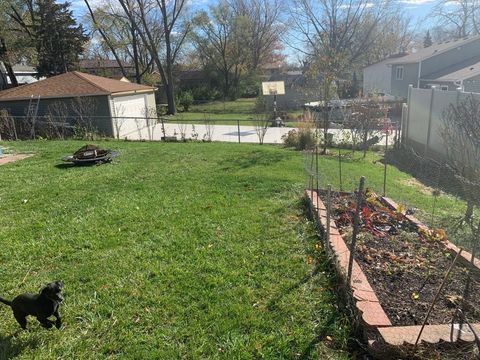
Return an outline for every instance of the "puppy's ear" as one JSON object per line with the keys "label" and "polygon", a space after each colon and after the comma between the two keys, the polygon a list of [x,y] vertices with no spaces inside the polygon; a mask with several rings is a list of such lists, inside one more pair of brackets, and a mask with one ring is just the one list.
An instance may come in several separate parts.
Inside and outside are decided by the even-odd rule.
{"label": "puppy's ear", "polygon": [[61,289],[64,287],[64,282],[62,280],[58,280],[54,282],[56,283],[55,284]]}
{"label": "puppy's ear", "polygon": [[50,283],[48,284],[42,288],[40,289],[39,293],[43,294],[51,292],[53,288],[52,283]]}

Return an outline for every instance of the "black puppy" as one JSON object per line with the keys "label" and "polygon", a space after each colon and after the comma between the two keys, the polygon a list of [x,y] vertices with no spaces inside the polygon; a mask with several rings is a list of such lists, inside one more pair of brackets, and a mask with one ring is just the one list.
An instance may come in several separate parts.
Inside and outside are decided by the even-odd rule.
{"label": "black puppy", "polygon": [[[63,281],[55,281],[50,283],[49,283],[36,294],[25,293],[17,296],[11,301],[0,298],[0,302],[4,303],[12,308],[15,318],[22,328],[26,330],[27,321],[26,317],[29,315],[36,317],[44,328],[51,328],[54,324],[58,330],[61,326],[61,318],[59,312],[59,306],[63,299],[61,292],[63,285]],[[55,322],[47,318],[53,315],[56,319]]]}

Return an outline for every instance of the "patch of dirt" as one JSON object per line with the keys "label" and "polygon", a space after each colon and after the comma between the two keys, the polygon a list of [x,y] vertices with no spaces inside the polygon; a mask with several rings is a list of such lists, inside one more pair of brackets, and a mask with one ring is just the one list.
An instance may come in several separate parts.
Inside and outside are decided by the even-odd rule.
{"label": "patch of dirt", "polygon": [[[360,219],[361,231],[357,239],[355,258],[361,267],[385,311],[393,325],[418,325],[422,323],[435,296],[454,257],[445,246],[446,238],[445,232],[441,229],[418,232],[416,226],[402,214],[385,207],[375,194],[367,191],[362,206]],[[428,320],[428,324],[450,324],[456,309],[462,306],[469,322],[480,322],[480,311],[476,306],[480,301],[480,280],[478,272],[472,272],[468,295],[465,295],[468,271],[464,266],[457,262]],[[352,227],[355,209],[355,201],[353,195],[338,195],[332,199],[333,214],[337,227],[348,245],[351,241]]]}
{"label": "patch of dirt", "polygon": [[15,154],[8,154],[0,155],[0,165],[2,165],[12,162],[24,159],[30,157],[34,155],[33,153],[19,153]]}
{"label": "patch of dirt", "polygon": [[432,195],[432,193],[435,189],[426,185],[414,178],[408,178],[410,179],[401,180],[400,183],[407,186],[413,187],[425,194]]}

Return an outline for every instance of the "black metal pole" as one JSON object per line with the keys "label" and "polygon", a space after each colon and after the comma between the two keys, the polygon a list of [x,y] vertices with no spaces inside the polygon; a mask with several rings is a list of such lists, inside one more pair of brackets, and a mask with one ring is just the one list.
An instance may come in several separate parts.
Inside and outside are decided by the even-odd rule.
{"label": "black metal pole", "polygon": [[274,126],[276,126],[277,112],[277,95],[275,91],[273,103],[274,119],[273,118],[274,122]]}
{"label": "black metal pole", "polygon": [[356,208],[354,216],[354,224],[351,243],[350,248],[350,254],[348,266],[347,280],[347,284],[350,284],[351,278],[353,261],[354,257],[355,250],[357,237],[359,231],[360,221],[360,210],[362,206],[363,198],[363,193],[365,178],[362,176],[359,183],[359,187],[357,191],[357,201]]}
{"label": "black metal pole", "polygon": [[388,135],[389,133],[387,129],[386,136],[385,152],[384,161],[384,172],[383,191],[383,196],[387,195],[386,194],[386,188],[387,170],[387,159],[388,141]]}
{"label": "black metal pole", "polygon": [[326,215],[326,236],[327,252],[328,250],[331,255],[330,233],[331,210],[331,187],[330,183],[327,187],[327,194]]}
{"label": "black metal pole", "polygon": [[343,191],[342,176],[342,169],[341,152],[339,147],[338,151],[339,167],[339,181],[340,191]]}
{"label": "black metal pole", "polygon": [[241,120],[237,119],[237,129],[238,139],[238,143],[241,143],[240,132],[240,121]]}

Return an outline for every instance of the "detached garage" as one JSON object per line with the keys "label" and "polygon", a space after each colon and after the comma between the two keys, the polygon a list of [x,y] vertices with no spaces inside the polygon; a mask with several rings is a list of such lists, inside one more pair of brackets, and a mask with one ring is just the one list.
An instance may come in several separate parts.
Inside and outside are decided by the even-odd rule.
{"label": "detached garage", "polygon": [[48,120],[57,123],[68,123],[72,125],[86,124],[101,135],[121,138],[138,139],[142,129],[148,127],[151,122],[150,117],[156,117],[156,107],[153,87],[111,79],[74,71],[53,77],[27,85],[0,91],[0,110],[6,110],[16,121],[33,122],[40,124]]}

